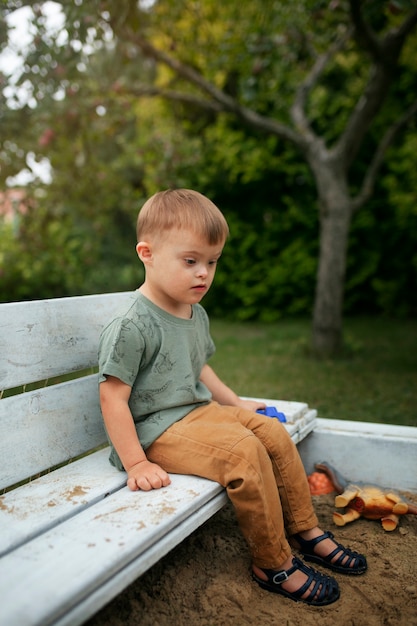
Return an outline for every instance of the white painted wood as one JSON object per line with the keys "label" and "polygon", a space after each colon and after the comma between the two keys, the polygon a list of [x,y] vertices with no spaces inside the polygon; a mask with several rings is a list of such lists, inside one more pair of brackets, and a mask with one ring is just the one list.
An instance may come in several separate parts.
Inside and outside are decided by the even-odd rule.
{"label": "white painted wood", "polygon": [[[80,455],[106,442],[106,438],[99,405],[97,375],[91,376],[7,398],[0,401],[0,488],[6,487]],[[314,428],[316,412],[309,409],[305,403],[263,399],[266,403],[285,413],[288,421],[287,428],[296,444]]]}
{"label": "white painted wood", "polygon": [[66,466],[62,467],[0,497],[0,557],[11,550],[66,520],[126,485],[126,474],[112,467],[108,460],[109,448],[105,448]]}
{"label": "white painted wood", "polygon": [[[34,537],[94,504],[108,494],[125,486],[125,473],[118,472],[108,461],[109,449],[105,448],[29,483],[0,497],[0,556],[29,539]],[[306,405],[299,403],[284,403],[274,400],[268,400],[269,405],[275,404],[279,410],[286,408],[287,414],[292,421],[286,427],[295,443],[307,435],[314,426],[316,411],[305,409]]]}
{"label": "white painted wood", "polygon": [[[173,475],[171,486],[165,489],[133,493],[125,487],[126,475],[112,468],[108,461],[108,448],[84,457],[49,473],[0,497],[0,626],[23,626],[56,624],[72,626],[83,622],[224,505],[227,500],[225,491],[219,484],[192,476]],[[0,305],[0,390],[96,366],[99,334],[103,326],[130,297],[130,293],[122,293]],[[0,400],[0,487],[5,487],[81,455],[106,441],[99,405],[97,374]],[[277,406],[287,417],[286,427],[296,444],[313,429],[316,422],[316,412],[303,403],[267,400],[266,404]]]}
{"label": "white painted wood", "polygon": [[223,491],[201,507],[192,518],[188,518],[169,532],[137,559],[133,561],[107,581],[102,583],[101,586],[91,591],[87,597],[82,598],[69,609],[67,613],[55,622],[55,626],[77,626],[93,615],[134,581],[148,569],[188,536],[197,528],[223,507],[227,501],[227,494]]}
{"label": "white painted wood", "polygon": [[2,304],[0,308],[0,390],[6,389],[94,366],[97,362],[97,350],[99,335],[104,325],[121,306],[128,301],[130,293],[109,294]]}
{"label": "white painted wood", "polygon": [[107,441],[99,406],[97,374],[82,378],[0,400],[0,488],[6,487],[86,452],[102,444]]}
{"label": "white painted wood", "polygon": [[287,428],[295,444],[299,444],[303,440],[311,433],[313,432],[316,426],[316,421],[317,411],[313,409],[314,410],[307,410],[305,414],[302,419],[296,421],[296,423],[287,425]]}
{"label": "white painted wood", "polygon": [[[165,541],[167,551],[176,545],[168,536],[178,524],[185,523],[187,533],[191,532],[208,517],[201,518],[200,508],[208,501],[220,494],[224,504],[223,489],[211,481],[195,477],[176,475],[168,488],[146,492],[132,492],[126,487],[4,557],[0,561],[1,626],[38,624],[43,626],[53,623],[60,616],[104,584],[161,540]],[[155,561],[144,559],[138,571]]]}
{"label": "white painted wood", "polygon": [[325,461],[332,463],[348,480],[370,482],[385,487],[417,493],[417,427],[412,427],[318,418],[314,432],[305,440],[300,443],[298,448],[307,472],[313,471],[315,463]]}
{"label": "white painted wood", "polygon": [[[174,539],[170,534],[162,537],[139,556],[133,559],[119,570],[111,573],[107,580],[93,576],[92,586],[86,589],[86,593],[74,594],[72,588],[62,597],[63,584],[60,577],[56,585],[52,580],[48,564],[44,563],[41,569],[44,579],[49,579],[51,587],[36,589],[43,577],[32,572],[39,571],[37,559],[42,552],[41,548],[34,560],[32,553],[22,557],[20,551],[18,562],[21,569],[17,579],[7,577],[11,584],[0,589],[1,596],[8,601],[2,604],[0,615],[1,626],[12,624],[27,626],[34,624],[45,624],[73,625],[80,624],[142,573],[175,545],[175,541],[181,541],[190,531],[188,524],[195,522],[189,517],[184,522],[185,530],[178,526],[174,532],[181,532],[180,538]],[[359,433],[359,438],[369,443],[373,438],[373,443],[377,446],[387,439],[405,444],[409,441],[413,447],[417,429],[406,427],[397,427],[318,419],[318,430],[339,432],[340,439],[346,438],[344,446],[336,445],[336,454],[346,450],[351,467],[356,456],[346,442],[355,445]],[[72,545],[72,535],[66,531],[66,523],[60,527],[61,537],[67,541],[70,557],[65,558],[62,552],[55,553],[54,544],[48,542],[42,548],[51,569],[55,572],[56,563],[66,563],[73,558],[74,546],[80,545],[76,539]],[[327,439],[321,439],[322,449],[317,449],[316,431],[298,446],[302,450],[310,447],[314,454],[318,451],[318,457],[328,459],[333,450]],[[114,520],[106,520],[116,528],[114,539],[118,539],[117,524],[125,525],[125,519],[117,521],[117,515],[125,507],[125,502],[117,502]],[[13,562],[2,560],[0,562],[0,580],[6,580],[5,570],[1,569],[6,561],[7,573],[14,569]],[[384,464],[385,454],[380,454],[373,459],[377,461],[376,467],[372,464],[376,476]],[[83,518],[85,522],[76,532],[77,536],[92,527],[94,520]],[[20,598],[25,598],[24,589],[33,588],[34,584],[36,590],[22,606]],[[17,585],[15,595],[9,603],[8,594]],[[71,569],[67,572],[70,582],[74,573]],[[76,563],[79,563],[78,548],[75,555]],[[87,550],[86,546],[81,542],[81,549]],[[22,574],[22,588],[18,585]],[[411,450],[411,459],[417,458]],[[138,512],[142,513],[144,507],[139,507]],[[400,482],[396,487],[404,488]],[[368,478],[375,481],[375,475]],[[53,597],[52,606],[48,604]],[[167,508],[166,501],[162,508]],[[39,594],[40,602],[36,601]],[[97,509],[93,506],[91,512]],[[47,605],[52,610],[50,614]],[[191,477],[177,477],[181,479]],[[207,519],[209,514],[201,520]],[[336,443],[335,439],[330,443]],[[58,596],[55,602],[56,592]]]}

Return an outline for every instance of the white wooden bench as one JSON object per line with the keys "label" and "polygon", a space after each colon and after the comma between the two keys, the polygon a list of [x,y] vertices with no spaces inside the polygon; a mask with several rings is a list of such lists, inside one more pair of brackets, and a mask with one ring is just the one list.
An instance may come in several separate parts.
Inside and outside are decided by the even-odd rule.
{"label": "white wooden bench", "polygon": [[[198,477],[174,475],[168,488],[146,492],[132,492],[125,486],[126,476],[108,463],[108,450],[98,402],[98,385],[96,372],[98,338],[103,325],[127,299],[128,293],[121,293],[26,302],[0,304],[0,490],[0,579],[0,626],[20,626],[57,624],[74,626],[85,621],[223,506],[227,496],[219,484]],[[287,427],[296,443],[314,428],[316,413],[303,403],[266,400],[287,415]],[[77,372],[84,374],[66,382],[57,382],[52,379]],[[33,389],[33,382],[46,380],[49,386]],[[20,386],[19,393],[10,396],[10,390]]]}

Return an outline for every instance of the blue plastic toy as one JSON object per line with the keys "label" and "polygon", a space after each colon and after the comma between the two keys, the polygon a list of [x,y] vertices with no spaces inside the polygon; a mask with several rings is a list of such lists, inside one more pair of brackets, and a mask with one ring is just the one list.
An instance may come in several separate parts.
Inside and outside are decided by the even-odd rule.
{"label": "blue plastic toy", "polygon": [[258,413],[263,414],[267,416],[272,417],[277,419],[281,422],[286,422],[286,418],[284,413],[277,411],[277,410],[274,406],[270,406],[263,409],[261,409],[257,410]]}

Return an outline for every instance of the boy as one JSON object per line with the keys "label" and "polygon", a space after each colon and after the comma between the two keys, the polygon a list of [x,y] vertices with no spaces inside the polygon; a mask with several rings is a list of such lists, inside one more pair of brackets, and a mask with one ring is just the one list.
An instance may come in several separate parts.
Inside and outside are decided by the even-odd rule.
{"label": "boy", "polygon": [[263,403],[241,399],[219,379],[207,362],[215,349],[210,335],[207,315],[199,303],[210,287],[228,234],[228,226],[222,213],[209,199],[195,191],[182,189],[159,192],[150,198],[139,213],[137,227],[137,253],[145,268],[145,282],[132,296],[131,306],[104,329],[100,343],[100,399],[103,417],[111,444],[111,463],[128,474],[127,484],[132,491],[168,487],[170,480],[168,472],[198,475],[222,483],[235,507],[238,523],[251,551],[253,579],[264,589],[316,606],[328,605],[339,598],[339,589],[336,580],[311,568],[292,555],[290,541],[307,559],[341,573],[361,575],[367,568],[365,557],[336,543],[330,533],[324,533],[318,527],[303,466],[296,448],[286,430],[279,421],[256,413]]}

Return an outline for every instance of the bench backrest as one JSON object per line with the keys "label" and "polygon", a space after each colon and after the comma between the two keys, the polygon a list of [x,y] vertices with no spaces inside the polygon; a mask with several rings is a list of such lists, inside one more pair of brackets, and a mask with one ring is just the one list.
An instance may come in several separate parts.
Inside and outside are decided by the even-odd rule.
{"label": "bench backrest", "polygon": [[[101,329],[128,299],[131,293],[122,293],[0,304],[0,392],[23,386],[22,392],[0,399],[0,488],[4,488],[65,462],[103,444],[106,438],[99,407],[97,375],[85,370],[96,367],[98,342]],[[51,385],[51,378],[73,375],[77,372],[83,372],[82,377]],[[47,380],[49,385],[32,391],[27,391],[23,388],[31,383]]]}

